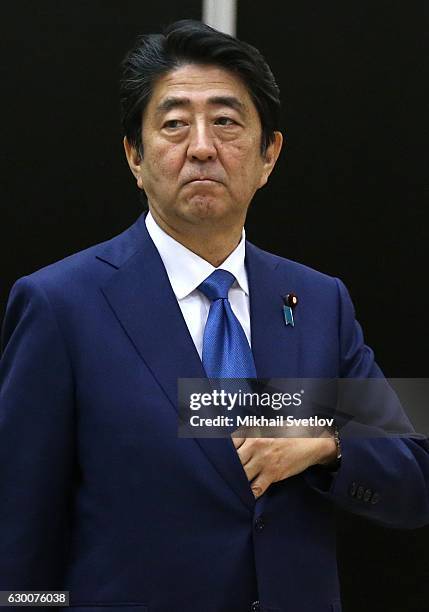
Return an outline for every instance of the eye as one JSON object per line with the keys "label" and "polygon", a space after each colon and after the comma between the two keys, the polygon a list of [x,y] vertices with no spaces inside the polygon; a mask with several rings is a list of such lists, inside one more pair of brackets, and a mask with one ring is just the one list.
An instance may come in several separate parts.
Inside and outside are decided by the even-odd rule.
{"label": "eye", "polygon": [[176,129],[182,127],[186,125],[184,121],[176,119],[172,119],[165,122],[162,127],[168,129]]}
{"label": "eye", "polygon": [[233,125],[237,123],[232,119],[230,117],[224,116],[216,119],[215,123],[219,125],[226,126]]}

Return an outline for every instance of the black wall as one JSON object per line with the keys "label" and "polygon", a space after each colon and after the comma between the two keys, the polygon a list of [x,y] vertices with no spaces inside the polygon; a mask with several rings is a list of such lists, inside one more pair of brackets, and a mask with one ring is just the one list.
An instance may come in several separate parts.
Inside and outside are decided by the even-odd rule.
{"label": "black wall", "polygon": [[[284,103],[283,118],[286,146],[269,186],[257,194],[249,215],[248,237],[262,247],[342,278],[349,287],[368,340],[387,375],[402,377],[428,376],[427,341],[428,336],[427,247],[428,212],[423,203],[425,148],[423,144],[423,104],[428,73],[424,71],[423,20],[418,3],[389,0],[314,2],[239,2],[238,35],[261,48],[278,78]],[[28,1],[3,6],[1,39],[4,46],[0,61],[2,91],[0,319],[12,283],[19,277],[82,248],[111,237],[129,225],[139,214],[140,202],[123,155],[118,110],[118,77],[120,60],[138,33],[159,30],[163,24],[184,17],[201,18],[200,1],[146,3],[128,0],[121,2],[46,0],[39,4]],[[342,514],[338,515],[340,566],[345,612],[379,611],[420,612],[427,608],[429,575],[428,528],[412,532],[394,532]]]}
{"label": "black wall", "polygon": [[119,64],[138,34],[159,30],[171,21],[183,18],[201,19],[201,0],[145,2],[134,0],[111,1],[97,0],[44,0],[39,3],[26,0],[18,3],[9,2],[2,10],[1,38],[3,46],[0,62],[2,94],[1,99],[1,222],[0,313],[4,308],[9,290],[16,278],[92,244],[109,238],[127,227],[140,213],[140,202],[123,152],[118,99]]}
{"label": "black wall", "polygon": [[[368,340],[388,376],[405,377],[429,376],[426,344],[429,328],[426,312],[429,304],[427,284],[424,279],[428,262],[427,240],[429,216],[423,202],[423,186],[427,160],[422,136],[425,119],[422,106],[427,98],[427,73],[424,68],[423,37],[422,33],[423,17],[419,3],[390,0],[365,0],[354,3],[333,0],[326,2],[265,2],[266,12],[262,12],[259,2],[240,3],[238,36],[261,47],[278,79],[282,94],[286,146],[268,193],[260,193],[249,220],[249,235],[260,244],[283,255],[342,278],[350,290]],[[283,7],[281,16],[273,9]]]}

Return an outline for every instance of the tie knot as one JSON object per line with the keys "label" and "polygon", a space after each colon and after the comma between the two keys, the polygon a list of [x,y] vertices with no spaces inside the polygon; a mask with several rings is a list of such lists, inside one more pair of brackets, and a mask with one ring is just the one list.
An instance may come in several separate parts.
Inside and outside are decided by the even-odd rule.
{"label": "tie knot", "polygon": [[197,288],[211,301],[218,299],[224,299],[228,297],[228,292],[230,288],[235,280],[234,274],[222,269],[217,269],[201,283]]}

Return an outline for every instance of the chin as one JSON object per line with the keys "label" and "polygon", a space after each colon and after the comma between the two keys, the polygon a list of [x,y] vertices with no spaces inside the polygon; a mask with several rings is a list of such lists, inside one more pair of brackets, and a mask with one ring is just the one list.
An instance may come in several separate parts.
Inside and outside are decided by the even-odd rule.
{"label": "chin", "polygon": [[228,208],[223,201],[222,203],[217,199],[210,196],[199,195],[193,197],[187,202],[186,209],[187,216],[190,215],[195,218],[202,220],[203,219],[220,219],[228,216]]}

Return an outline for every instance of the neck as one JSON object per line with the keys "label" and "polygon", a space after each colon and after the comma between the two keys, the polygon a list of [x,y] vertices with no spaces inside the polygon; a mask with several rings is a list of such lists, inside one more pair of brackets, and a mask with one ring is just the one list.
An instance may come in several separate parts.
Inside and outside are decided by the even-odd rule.
{"label": "neck", "polygon": [[187,227],[182,227],[174,226],[159,217],[152,208],[151,213],[156,223],[168,234],[174,239],[190,250],[216,267],[222,264],[238,245],[241,239],[243,226],[243,223],[238,223],[236,227],[216,227],[216,224],[210,222],[196,226],[187,224]]}

